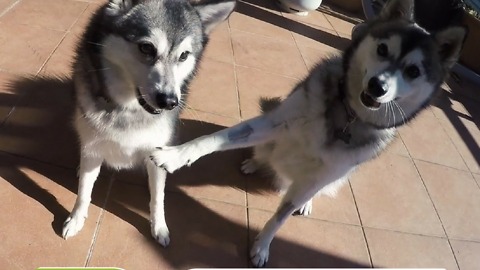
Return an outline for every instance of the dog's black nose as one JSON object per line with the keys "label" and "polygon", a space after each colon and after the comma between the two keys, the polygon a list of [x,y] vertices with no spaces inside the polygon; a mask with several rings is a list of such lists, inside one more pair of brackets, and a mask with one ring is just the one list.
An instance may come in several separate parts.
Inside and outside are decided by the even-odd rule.
{"label": "dog's black nose", "polygon": [[388,89],[386,83],[378,78],[379,77],[373,77],[369,80],[368,85],[368,94],[372,96],[373,97],[380,97],[386,94]]}
{"label": "dog's black nose", "polygon": [[162,93],[158,93],[156,96],[156,101],[159,108],[164,109],[171,110],[175,108],[178,104],[178,99],[175,95]]}

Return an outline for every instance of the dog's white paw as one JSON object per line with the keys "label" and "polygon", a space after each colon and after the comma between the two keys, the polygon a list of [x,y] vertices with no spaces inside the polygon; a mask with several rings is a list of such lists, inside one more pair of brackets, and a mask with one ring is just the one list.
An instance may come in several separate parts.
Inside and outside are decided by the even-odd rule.
{"label": "dog's white paw", "polygon": [[251,174],[255,173],[258,169],[258,165],[256,161],[253,159],[247,159],[242,162],[241,169],[242,173],[247,174]]}
{"label": "dog's white paw", "polygon": [[297,214],[300,215],[307,216],[311,214],[312,213],[313,205],[312,200],[309,200],[308,202],[304,204],[301,208],[296,211]]}
{"label": "dog's white paw", "polygon": [[250,252],[250,256],[253,266],[258,267],[265,267],[266,263],[268,262],[269,254],[269,244],[265,243],[262,242],[264,241],[259,240],[258,235],[256,239],[252,248]]}
{"label": "dog's white paw", "polygon": [[66,220],[63,225],[62,236],[65,239],[67,239],[73,236],[74,236],[83,228],[84,224],[85,218],[77,215],[70,215]]}
{"label": "dog's white paw", "polygon": [[170,173],[172,173],[177,170],[186,165],[189,166],[194,162],[188,158],[188,152],[183,150],[181,146],[169,147],[164,147],[158,148],[151,153],[150,158],[153,163],[158,167],[164,168],[166,170]]}
{"label": "dog's white paw", "polygon": [[169,245],[170,241],[169,232],[168,227],[164,225],[162,226],[158,225],[158,226],[153,223],[152,222],[151,228],[151,232],[153,237],[158,243],[164,247],[166,247]]}

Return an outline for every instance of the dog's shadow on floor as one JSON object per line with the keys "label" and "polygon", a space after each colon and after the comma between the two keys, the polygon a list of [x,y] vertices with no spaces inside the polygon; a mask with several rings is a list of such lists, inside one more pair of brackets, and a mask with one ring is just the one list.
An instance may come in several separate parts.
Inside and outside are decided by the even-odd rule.
{"label": "dog's shadow on floor", "polygon": [[[146,176],[142,173],[128,172],[115,173],[103,169],[93,194],[92,203],[100,208],[105,207],[108,212],[122,220],[135,227],[144,237],[149,246],[170,265],[174,268],[183,268],[203,266],[214,267],[248,267],[248,239],[252,239],[257,232],[249,232],[245,220],[244,209],[239,211],[243,216],[235,216],[235,212],[223,210],[214,211],[216,206],[207,207],[205,202],[192,198],[185,189],[206,186],[227,186],[238,191],[245,191],[248,179],[240,174],[238,167],[246,153],[239,151],[232,151],[206,157],[193,166],[169,177],[166,198],[167,223],[170,227],[172,243],[166,250],[161,247],[151,238],[148,218],[148,203],[149,199]],[[0,94],[0,113],[9,108],[15,107],[12,112],[0,114],[0,169],[0,176],[19,191],[43,205],[53,216],[51,237],[60,237],[62,224],[73,206],[61,204],[44,184],[31,177],[31,171],[44,176],[47,180],[74,193],[77,189],[76,170],[79,154],[77,138],[72,128],[74,102],[72,81],[66,78],[38,77],[17,79],[2,87]],[[274,241],[271,252],[275,258],[268,266],[297,267],[369,267],[353,261],[318,251],[278,237]],[[180,128],[180,141],[184,141],[225,128],[214,124],[191,120],[184,121]],[[109,250],[114,247],[108,246],[109,237],[119,238],[114,233],[101,228],[95,248]],[[269,190],[268,182],[256,179],[255,183],[249,184],[247,192],[260,192]],[[114,181],[107,201],[105,201],[105,191],[109,186],[109,181]],[[95,264],[97,253],[94,248],[91,264]],[[87,222],[95,223],[95,217],[91,216]],[[90,237],[81,234],[75,237]],[[281,255],[288,250],[288,256]],[[137,250],[136,246],[129,250]],[[65,172],[59,174],[58,170]]]}

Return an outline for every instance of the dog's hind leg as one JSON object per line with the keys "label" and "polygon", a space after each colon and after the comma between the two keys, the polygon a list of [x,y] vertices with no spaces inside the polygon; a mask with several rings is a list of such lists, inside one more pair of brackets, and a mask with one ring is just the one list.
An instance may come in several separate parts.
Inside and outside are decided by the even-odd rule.
{"label": "dog's hind leg", "polygon": [[148,158],[145,162],[147,168],[148,176],[149,187],[151,199],[150,200],[150,212],[151,232],[156,241],[164,247],[168,246],[169,242],[170,242],[169,233],[165,218],[164,205],[164,201],[165,193],[164,193],[166,178],[166,172],[164,169],[156,167]]}
{"label": "dog's hind leg", "polygon": [[327,184],[340,178],[346,173],[339,168],[328,168],[319,164],[320,169],[316,169],[312,165],[310,169],[304,168],[305,172],[296,175],[297,179],[291,184],[282,200],[280,205],[274,214],[265,225],[262,230],[257,236],[250,252],[251,259],[254,266],[258,267],[262,267],[268,262],[270,244],[273,239],[275,234],[281,226],[287,219],[291,215],[297,210],[309,203],[309,202],[317,192]]}
{"label": "dog's hind leg", "polygon": [[82,155],[81,157],[79,169],[78,173],[79,177],[79,182],[77,198],[73,209],[71,213],[64,223],[62,232],[62,236],[65,240],[75,235],[83,228],[84,222],[88,215],[88,208],[91,200],[91,196],[94,184],[99,174],[103,159],[98,157],[88,156]]}

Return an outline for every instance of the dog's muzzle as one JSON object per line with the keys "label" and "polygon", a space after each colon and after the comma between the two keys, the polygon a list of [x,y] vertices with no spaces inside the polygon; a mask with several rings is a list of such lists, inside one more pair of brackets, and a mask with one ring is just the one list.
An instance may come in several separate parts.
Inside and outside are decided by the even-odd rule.
{"label": "dog's muzzle", "polygon": [[136,89],[137,93],[137,99],[139,103],[145,111],[146,110],[148,113],[153,114],[159,114],[163,111],[161,109],[155,108],[150,105],[143,97],[143,96],[140,92],[139,88]]}
{"label": "dog's muzzle", "polygon": [[381,103],[377,101],[378,99],[386,94],[388,90],[388,88],[387,84],[376,77],[372,77],[369,81],[368,84],[367,89],[362,92],[360,96],[360,98],[362,102],[367,108],[375,110],[378,109],[381,105]]}

